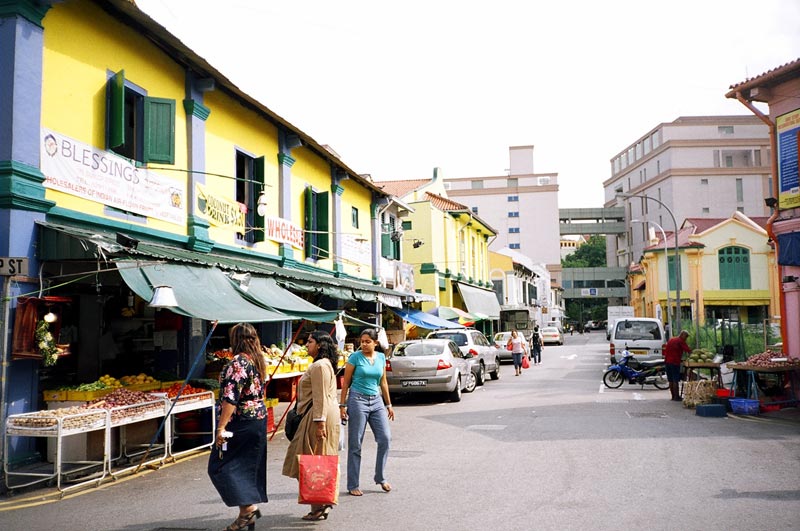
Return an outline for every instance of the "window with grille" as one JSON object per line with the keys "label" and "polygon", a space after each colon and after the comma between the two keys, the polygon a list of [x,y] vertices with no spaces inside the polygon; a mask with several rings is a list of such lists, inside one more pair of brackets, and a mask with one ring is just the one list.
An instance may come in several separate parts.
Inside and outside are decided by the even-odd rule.
{"label": "window with grille", "polygon": [[745,248],[736,246],[732,246],[721,249],[718,253],[720,289],[751,289],[751,284],[749,254],[749,250]]}

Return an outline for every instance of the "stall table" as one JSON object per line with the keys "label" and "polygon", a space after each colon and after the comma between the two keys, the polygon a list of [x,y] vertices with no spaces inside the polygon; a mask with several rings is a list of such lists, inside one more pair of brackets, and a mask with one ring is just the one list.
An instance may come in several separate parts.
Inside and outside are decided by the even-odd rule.
{"label": "stall table", "polygon": [[[38,472],[31,470],[24,471],[10,470],[8,460],[8,452],[5,452],[3,465],[6,478],[6,485],[9,489],[25,487],[37,483],[55,479],[58,490],[62,492],[95,482],[99,484],[110,472],[108,460],[110,411],[101,409],[88,409],[84,411],[62,416],[57,415],[55,411],[44,411],[12,415],[7,418],[5,433],[5,448],[9,447],[10,437],[32,437],[53,438],[55,442],[55,454],[51,470]],[[103,429],[105,445],[103,459],[99,461],[93,460],[67,461],[63,459],[63,441],[67,438]],[[99,468],[99,469],[71,485],[62,488],[62,484],[68,481],[67,476]],[[35,478],[25,483],[12,484],[12,477]]]}
{"label": "stall table", "polygon": [[797,395],[798,383],[800,383],[800,366],[794,365],[788,365],[781,367],[762,367],[740,363],[734,364],[729,362],[728,367],[734,371],[731,389],[736,393],[740,383],[744,383],[745,394],[742,398],[762,401],[763,391],[759,386],[759,381],[770,375],[779,380],[781,388],[786,392],[780,395],[783,399],[766,402],[775,405],[797,405]]}
{"label": "stall table", "polygon": [[683,364],[686,370],[685,377],[685,382],[695,381],[701,379],[696,371],[701,369],[704,370],[708,370],[710,374],[710,378],[716,381],[718,388],[723,388],[724,386],[721,372],[720,363],[706,362],[694,362],[684,361]]}

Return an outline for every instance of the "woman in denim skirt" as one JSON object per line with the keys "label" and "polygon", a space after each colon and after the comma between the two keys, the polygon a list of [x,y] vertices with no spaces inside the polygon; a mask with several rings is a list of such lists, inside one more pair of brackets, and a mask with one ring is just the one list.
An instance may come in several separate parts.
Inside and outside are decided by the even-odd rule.
{"label": "woman in denim skirt", "polygon": [[216,433],[215,446],[211,452],[208,465],[208,475],[224,502],[228,507],[239,506],[239,515],[224,531],[252,530],[261,513],[256,504],[267,502],[266,483],[266,426],[267,412],[263,401],[266,376],[266,363],[262,354],[261,344],[254,327],[246,322],[232,327],[229,334],[233,358],[220,373],[220,415]]}

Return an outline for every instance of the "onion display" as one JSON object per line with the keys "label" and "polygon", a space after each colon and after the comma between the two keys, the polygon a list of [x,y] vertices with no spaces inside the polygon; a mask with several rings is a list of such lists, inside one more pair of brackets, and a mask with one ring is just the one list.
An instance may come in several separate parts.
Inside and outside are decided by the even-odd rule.
{"label": "onion display", "polygon": [[[796,358],[787,358],[784,353],[768,350],[767,351],[751,356],[745,361],[740,364],[743,365],[769,369],[770,368],[787,368],[796,367],[800,368],[800,359]],[[786,361],[779,361],[776,359],[782,359]]]}

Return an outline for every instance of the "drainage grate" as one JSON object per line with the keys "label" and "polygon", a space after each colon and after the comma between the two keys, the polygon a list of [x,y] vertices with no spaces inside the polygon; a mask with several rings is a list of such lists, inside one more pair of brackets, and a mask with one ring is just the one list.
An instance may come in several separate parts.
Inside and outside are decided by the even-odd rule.
{"label": "drainage grate", "polygon": [[665,412],[633,412],[625,411],[629,418],[669,418],[669,415]]}

